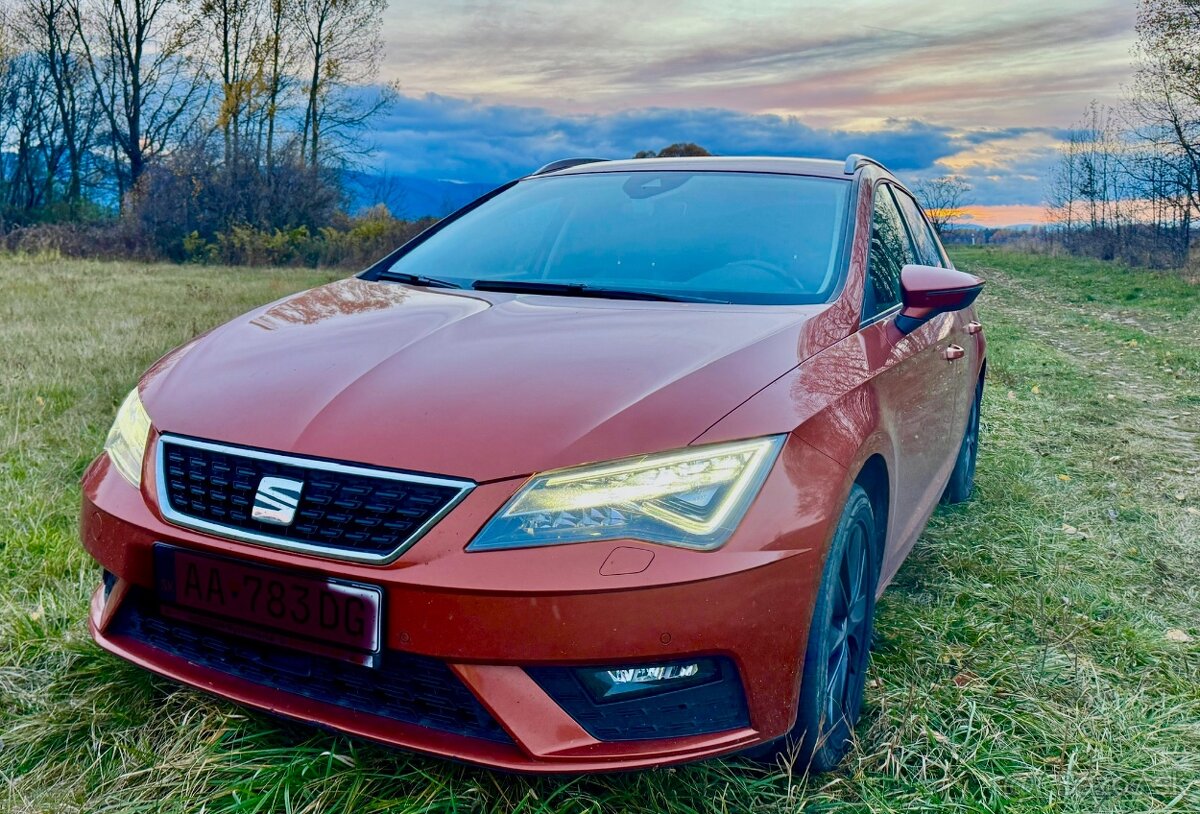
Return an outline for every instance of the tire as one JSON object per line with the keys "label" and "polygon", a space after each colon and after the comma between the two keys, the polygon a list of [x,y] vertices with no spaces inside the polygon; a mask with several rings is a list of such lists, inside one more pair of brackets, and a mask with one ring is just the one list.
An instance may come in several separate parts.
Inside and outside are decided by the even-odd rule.
{"label": "tire", "polygon": [[782,757],[798,770],[816,774],[833,769],[851,748],[854,729],[860,714],[873,629],[876,590],[880,566],[875,521],[871,503],[863,487],[854,484],[829,548],[812,617],[804,661],[796,723],[786,736],[763,747],[751,756],[759,760],[776,762]]}
{"label": "tire", "polygon": [[954,467],[942,497],[942,503],[952,504],[964,502],[970,499],[974,490],[974,480],[980,433],[980,417],[984,379],[980,377],[976,387],[970,414]]}

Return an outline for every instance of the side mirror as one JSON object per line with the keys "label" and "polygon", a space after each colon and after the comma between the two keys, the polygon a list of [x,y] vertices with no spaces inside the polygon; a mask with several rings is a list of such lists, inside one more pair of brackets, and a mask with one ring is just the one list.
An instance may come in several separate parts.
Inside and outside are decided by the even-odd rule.
{"label": "side mirror", "polygon": [[982,290],[985,281],[973,275],[951,269],[918,265],[905,265],[901,273],[901,295],[903,307],[895,320],[895,325],[901,334],[907,335],[937,315],[966,308],[974,302]]}

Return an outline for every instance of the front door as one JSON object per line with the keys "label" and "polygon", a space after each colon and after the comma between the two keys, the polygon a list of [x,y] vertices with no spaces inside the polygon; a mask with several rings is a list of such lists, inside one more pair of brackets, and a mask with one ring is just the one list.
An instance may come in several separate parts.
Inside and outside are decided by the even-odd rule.
{"label": "front door", "polygon": [[904,265],[920,262],[889,186],[881,184],[875,188],[870,256],[864,298],[862,338],[867,347],[886,348],[886,353],[870,354],[871,376],[881,412],[894,445],[895,504],[892,508],[891,545],[884,558],[882,574],[885,580],[894,572],[939,499],[951,469],[959,443],[951,436],[957,421],[957,363],[944,357],[953,340],[954,314],[941,314],[893,343],[892,322],[900,307],[900,272]]}
{"label": "front door", "polygon": [[[955,415],[951,423],[951,436],[960,438],[965,431],[974,396],[973,371],[978,369],[978,360],[974,358],[977,352],[977,344],[967,332],[967,324],[972,318],[972,313],[959,311],[944,317],[949,323],[948,332],[948,345],[963,349],[963,356],[948,361],[956,396]],[[949,264],[933,229],[915,199],[902,189],[889,186],[909,231],[918,262],[924,265],[945,267]]]}

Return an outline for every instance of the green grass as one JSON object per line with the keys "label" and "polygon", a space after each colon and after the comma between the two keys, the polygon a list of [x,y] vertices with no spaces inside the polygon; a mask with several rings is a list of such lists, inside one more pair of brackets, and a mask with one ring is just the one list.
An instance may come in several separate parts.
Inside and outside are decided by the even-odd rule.
{"label": "green grass", "polygon": [[809,779],[730,760],[626,775],[532,780],[421,758],[271,719],[155,678],[98,651],[85,634],[85,607],[99,571],[77,545],[78,476],[99,448],[115,407],[140,372],[164,350],[254,305],[329,278],[318,273],[0,259],[0,811],[401,812],[624,812],[823,811],[1087,812],[1200,811],[1200,340],[1200,289],[1167,276],[1092,262],[968,250],[955,253],[959,265],[990,278],[980,308],[991,350],[977,499],[939,511],[881,604],[869,695],[856,749],[839,772]]}

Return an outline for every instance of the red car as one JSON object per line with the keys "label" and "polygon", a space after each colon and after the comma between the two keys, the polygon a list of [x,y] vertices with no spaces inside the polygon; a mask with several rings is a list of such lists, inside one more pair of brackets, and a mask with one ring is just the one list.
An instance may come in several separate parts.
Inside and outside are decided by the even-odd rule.
{"label": "red car", "polygon": [[573,772],[649,767],[737,752],[791,756],[807,769],[827,770],[845,754],[861,705],[876,601],[940,502],[965,500],[972,491],[986,348],[971,306],[983,281],[954,269],[914,197],[879,163],[853,155],[843,162],[764,157],[562,162],[502,187],[445,219],[358,276],[282,299],[202,335],[158,361],[123,402],[102,454],[83,477],[82,543],[105,570],[90,611],[91,633],[103,648],[157,673],[260,709],[418,751],[516,771]]}

